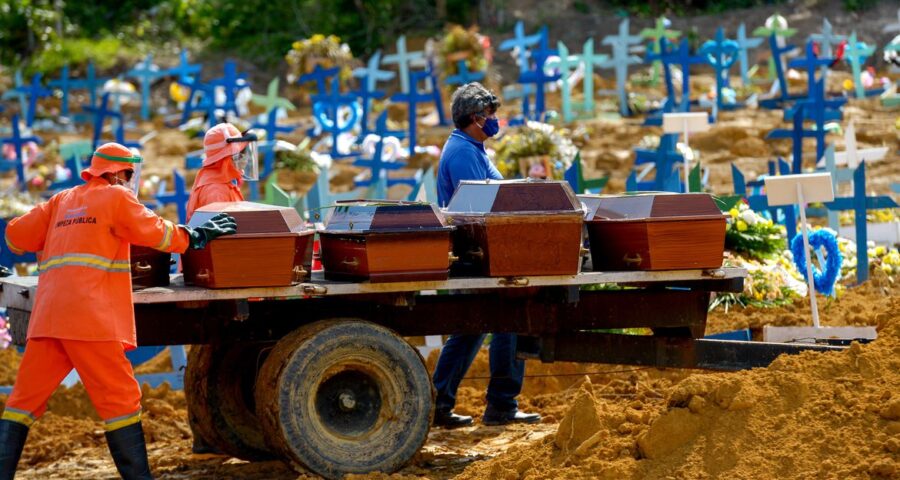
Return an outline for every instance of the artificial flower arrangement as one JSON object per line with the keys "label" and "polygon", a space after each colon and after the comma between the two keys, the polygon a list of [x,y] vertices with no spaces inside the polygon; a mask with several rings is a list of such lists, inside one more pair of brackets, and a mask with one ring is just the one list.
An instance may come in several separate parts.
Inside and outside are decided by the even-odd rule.
{"label": "artificial flower arrangement", "polygon": [[775,257],[785,250],[787,245],[785,230],[783,226],[776,224],[770,219],[764,217],[751,210],[745,202],[741,202],[728,212],[726,230],[725,249],[756,259],[762,259]]}
{"label": "artificial flower arrangement", "polygon": [[9,347],[12,341],[12,338],[9,332],[9,323],[7,319],[4,315],[0,314],[0,349],[5,349]]}
{"label": "artificial flower arrangement", "polygon": [[548,124],[533,121],[529,121],[525,124],[507,133],[496,143],[494,161],[499,171],[505,178],[520,177],[528,177],[555,179],[562,179],[566,170],[570,167],[578,151],[572,141],[568,130]]}
{"label": "artificial flower arrangement", "polygon": [[9,219],[23,215],[32,209],[34,205],[40,202],[40,199],[27,192],[16,192],[12,193],[8,192],[0,196],[0,218]]}
{"label": "artificial flower arrangement", "polygon": [[444,37],[440,40],[439,49],[439,59],[444,77],[459,74],[458,61],[464,60],[469,71],[473,72],[486,71],[492,60],[491,44],[488,36],[479,34],[476,25],[467,29],[457,25],[451,25],[446,30]]}
{"label": "artificial flower arrangement", "polygon": [[779,254],[762,259],[728,253],[725,262],[726,266],[745,268],[748,272],[743,291],[739,293],[719,293],[710,305],[710,310],[722,305],[726,310],[732,305],[763,307],[771,307],[791,304],[796,300],[807,295],[808,289],[803,277],[797,269],[790,252],[783,249]]}
{"label": "artificial flower arrangement", "polygon": [[345,43],[341,43],[340,37],[333,35],[314,34],[312,37],[294,42],[291,49],[285,56],[289,69],[287,79],[289,83],[295,83],[300,76],[312,72],[317,64],[326,68],[340,67],[340,81],[345,82],[351,78],[355,60],[349,46]]}

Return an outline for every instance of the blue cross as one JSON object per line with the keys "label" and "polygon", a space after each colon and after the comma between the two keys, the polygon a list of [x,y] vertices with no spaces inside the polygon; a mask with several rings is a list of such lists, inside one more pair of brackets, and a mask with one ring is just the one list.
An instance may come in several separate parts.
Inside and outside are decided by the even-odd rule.
{"label": "blue cross", "polygon": [[151,104],[150,89],[153,82],[157,79],[168,75],[165,71],[159,69],[152,61],[152,54],[148,54],[144,60],[127,72],[127,76],[138,79],[141,85],[141,119],[147,121],[150,117],[150,102]]}
{"label": "blue cross", "polygon": [[498,48],[502,51],[518,49],[518,53],[517,64],[520,70],[520,74],[525,73],[529,68],[529,53],[528,48],[540,42],[543,34],[543,28],[539,33],[526,36],[524,32],[524,23],[520,20],[515,24],[514,31],[514,37],[501,42]]}
{"label": "blue cross", "polygon": [[437,203],[437,197],[436,180],[433,167],[429,165],[426,169],[418,171],[415,178],[416,182],[407,198],[408,201],[423,201],[431,203]]}
{"label": "blue cross", "polygon": [[[237,110],[236,101],[237,94],[240,90],[249,86],[245,74],[238,74],[236,65],[233,60],[225,60],[223,68],[223,76],[210,82],[211,87],[216,87],[220,86],[224,88],[226,100],[224,104],[216,107],[222,108],[226,113],[232,111],[236,116],[240,116]],[[211,97],[212,103],[215,103],[215,94]]]}
{"label": "blue cross", "polygon": [[371,107],[371,100],[385,97],[385,92],[377,89],[378,82],[390,80],[396,76],[394,72],[378,69],[381,62],[381,51],[377,50],[370,58],[366,68],[357,68],[353,70],[353,76],[359,79],[359,88],[352,92],[360,98],[362,110],[360,139],[364,138],[369,132],[369,125],[368,114]]}
{"label": "blue cross", "polygon": [[[357,97],[352,94],[341,94],[340,89],[340,79],[336,74],[331,81],[331,94],[317,94],[312,96],[314,114],[319,119],[319,123],[323,126],[323,130],[331,134],[332,138],[331,154],[332,158],[338,158],[357,155],[338,152],[338,137],[343,133],[352,130],[357,121],[356,104]],[[339,112],[341,104],[351,106],[352,118],[345,123],[341,124]]]}
{"label": "blue cross", "polygon": [[847,36],[834,34],[832,26],[826,17],[823,20],[822,32],[809,35],[808,40],[816,42],[821,45],[821,53],[823,57],[831,57],[833,54],[833,48],[841,42],[847,39]]}
{"label": "blue cross", "polygon": [[367,87],[370,83],[367,76],[363,76],[359,83],[360,83],[360,87],[356,90],[350,92],[358,97],[361,105],[361,117],[360,121],[361,129],[359,137],[359,142],[370,132],[368,116],[371,104],[371,100],[376,99],[384,98],[386,92],[377,90],[371,90]]}
{"label": "blue cross", "polygon": [[[215,94],[215,88],[211,85],[201,82],[197,77],[189,82],[178,81],[179,84],[186,86],[189,90],[188,98],[182,112],[181,125],[187,123],[195,110],[203,109],[207,110],[206,114],[208,119],[208,124],[212,126],[218,123],[216,115]],[[197,93],[200,93],[201,98],[197,99]]]}
{"label": "blue cross", "polygon": [[409,128],[408,131],[408,141],[410,156],[414,154],[417,142],[417,104],[421,103],[425,103],[433,100],[432,95],[420,93],[418,87],[420,81],[425,80],[430,76],[430,71],[411,71],[409,75],[410,90],[409,93],[399,93],[395,94],[391,97],[391,101],[396,102],[402,102],[407,103]]}
{"label": "blue cross", "polygon": [[523,124],[525,120],[531,118],[530,113],[530,96],[534,94],[534,86],[532,85],[519,84],[516,86],[505,86],[502,93],[504,100],[514,100],[520,98],[522,99],[522,113],[521,118],[509,121],[509,126],[513,126]]}
{"label": "blue cross", "polygon": [[[18,114],[12,117],[11,130],[11,137],[1,138],[3,144],[9,144],[13,145],[15,153],[15,160],[13,160],[20,186],[20,190],[24,191],[27,189],[26,176],[24,168],[24,160],[22,148],[26,143],[31,142],[42,144],[42,140],[38,137],[33,135],[26,137],[22,137],[20,131]],[[4,164],[8,165],[10,162],[2,159],[0,166]],[[11,168],[7,166],[5,169]]]}
{"label": "blue cross", "polygon": [[59,89],[62,93],[60,114],[64,117],[69,117],[69,92],[72,87],[70,80],[69,69],[69,65],[67,64],[62,67],[60,74],[60,79],[49,81],[47,86]]}
{"label": "blue cross", "polygon": [[89,62],[86,69],[86,75],[84,79],[75,79],[69,82],[71,89],[82,89],[87,91],[89,95],[89,105],[95,108],[98,104],[97,91],[101,89],[103,85],[108,79],[96,77],[95,68],[93,62]]}
{"label": "blue cross", "polygon": [[158,192],[154,196],[160,207],[165,205],[174,203],[176,205],[179,223],[186,224],[187,220],[187,203],[189,199],[189,191],[186,187],[186,183],[184,177],[179,173],[177,169],[173,169],[174,186],[172,191],[166,191],[167,184],[165,180],[160,181]]}
{"label": "blue cross", "polygon": [[181,49],[179,64],[166,72],[170,75],[175,76],[178,83],[191,83],[193,80],[195,75],[199,76],[203,66],[199,64],[190,64],[188,60],[188,53],[186,49]]}
{"label": "blue cross", "polygon": [[[667,38],[660,38],[660,54],[647,53],[646,62],[661,60],[662,64],[667,91],[667,99],[661,113],[682,112],[690,112],[690,65],[695,64],[705,63],[704,58],[697,56],[689,55],[689,44],[686,38],[681,40],[677,47],[671,47]],[[671,70],[672,63],[680,66],[682,73],[682,93],[680,103],[676,96]],[[662,121],[661,114],[645,119],[644,125],[661,125]]]}
{"label": "blue cross", "polygon": [[829,66],[835,61],[831,58],[821,58],[817,57],[814,51],[813,41],[808,41],[805,48],[806,57],[794,59],[789,62],[789,67],[803,68],[807,71],[808,79],[808,89],[807,94],[808,98],[813,98],[815,94],[816,70],[821,66]]}
{"label": "blue cross", "polygon": [[110,93],[107,92],[102,95],[99,106],[83,106],[83,110],[94,115],[94,125],[92,141],[92,147],[95,151],[99,147],[102,136],[103,126],[106,118],[119,119],[120,126],[122,113],[108,109]]}
{"label": "blue cross", "polygon": [[739,48],[738,56],[742,85],[746,86],[750,86],[749,71],[749,64],[748,51],[758,47],[762,44],[763,38],[747,38],[745,24],[741,23],[738,28],[736,41]]}
{"label": "blue cross", "polygon": [[699,52],[699,56],[705,56],[707,62],[714,68],[716,75],[716,88],[717,94],[716,99],[717,107],[720,109],[732,108],[733,106],[724,104],[722,92],[725,88],[729,86],[729,71],[731,67],[738,59],[740,48],[737,42],[725,38],[724,29],[719,26],[714,40],[709,40],[702,45]]}
{"label": "blue cross", "polygon": [[[744,176],[733,162],[731,167],[735,194],[744,197],[752,210],[760,212],[766,210],[774,221],[779,222],[783,220],[788,238],[793,238],[797,231],[796,212],[794,205],[790,205],[774,207],[769,207],[766,195],[759,192],[764,183],[762,179],[746,182]],[[781,157],[776,161],[768,161],[769,176],[773,176],[779,174],[783,175],[790,174],[791,167]],[[748,192],[747,187],[752,187],[755,191]]]}
{"label": "blue cross", "polygon": [[549,49],[549,43],[548,28],[545,26],[540,29],[540,40],[538,48],[532,50],[532,58],[534,61],[533,70],[526,71],[520,74],[518,79],[519,83],[530,83],[535,85],[535,100],[534,117],[539,120],[543,115],[545,111],[544,92],[544,85],[548,83],[554,82],[560,78],[560,74],[547,75],[544,68],[547,58],[558,53],[555,49]]}
{"label": "blue cross", "polygon": [[768,37],[768,41],[773,60],[777,81],[779,85],[779,99],[762,100],[759,105],[768,108],[777,108],[782,104],[790,100],[797,100],[800,96],[789,96],[788,83],[785,76],[785,69],[782,56],[796,49],[796,46],[788,44],[783,47],[778,47],[778,35],[772,32]]}
{"label": "blue cross", "polygon": [[[847,99],[824,100],[824,79],[820,79],[814,88],[817,95],[815,99],[800,100],[793,108],[786,113],[791,113],[793,120],[793,126],[792,130],[780,129],[772,130],[767,134],[766,139],[775,139],[790,138],[793,143],[793,158],[792,173],[802,173],[802,155],[803,151],[802,138],[815,138],[817,142],[816,149],[816,162],[825,154],[825,138],[827,134],[824,127],[826,120],[826,108],[839,108]],[[816,122],[815,130],[807,130],[803,129],[804,120],[808,116]]]}
{"label": "blue cross", "polygon": [[442,86],[440,82],[440,78],[434,65],[433,60],[429,59],[427,65],[427,71],[428,75],[427,79],[430,84],[430,88],[433,102],[435,106],[435,110],[438,117],[438,125],[443,126],[447,126],[448,124],[444,110],[444,106],[441,94]]}
{"label": "blue cross", "polygon": [[616,73],[617,91],[619,99],[619,111],[622,116],[626,116],[630,115],[630,111],[628,107],[628,100],[626,91],[627,83],[628,66],[641,63],[640,57],[630,54],[629,50],[632,45],[640,44],[642,37],[639,35],[630,35],[629,30],[629,20],[626,18],[620,22],[617,36],[610,35],[605,37],[601,42],[605,45],[611,45],[613,54],[612,59],[602,64],[601,68],[614,68]]}
{"label": "blue cross", "polygon": [[[380,137],[375,145],[375,149],[371,158],[358,158],[354,160],[353,165],[363,167],[368,167],[370,170],[370,175],[368,179],[364,180],[358,180],[355,182],[356,186],[370,186],[380,181],[383,177],[387,178],[387,171],[403,169],[407,164],[401,161],[385,162],[382,157],[383,149],[383,142],[386,135],[385,131],[379,130],[374,133]],[[394,181],[394,179],[387,179],[385,183],[389,186],[400,183],[408,183],[405,179]],[[379,120],[384,116],[386,120],[387,110],[380,114]]]}
{"label": "blue cross", "polygon": [[315,82],[317,90],[316,91],[318,95],[326,95],[329,90],[327,86],[330,78],[339,73],[340,68],[336,67],[328,69],[323,68],[320,64],[317,63],[312,72],[302,75],[298,78],[297,83],[301,86],[309,82]]}
{"label": "blue cross", "polygon": [[337,193],[330,192],[329,170],[323,167],[319,171],[317,179],[305,197],[307,206],[309,210],[309,218],[314,221],[322,221],[325,215],[321,211],[336,202],[346,200],[358,199],[363,197],[365,193],[358,190],[354,190],[349,192]]}
{"label": "blue cross", "polygon": [[466,60],[459,60],[457,63],[457,74],[446,77],[445,83],[449,85],[464,85],[476,81],[480,81],[484,79],[486,74],[484,71],[470,72]]}
{"label": "blue cross", "polygon": [[15,90],[27,97],[28,101],[28,107],[26,112],[26,127],[31,128],[33,124],[37,108],[37,102],[39,98],[47,97],[52,95],[52,92],[41,85],[42,73],[35,73],[30,84],[15,88]]}
{"label": "blue cross", "polygon": [[660,138],[660,142],[657,150],[636,149],[635,167],[649,163],[654,164],[655,174],[654,180],[649,182],[639,182],[635,171],[631,173],[626,182],[626,191],[637,191],[641,190],[682,192],[680,179],[676,167],[676,165],[684,162],[683,156],[676,150],[675,146],[678,138],[678,134],[663,134]]}
{"label": "blue cross", "polygon": [[424,57],[423,52],[407,52],[406,40],[405,35],[401,35],[396,42],[397,53],[384,56],[383,64],[396,64],[398,67],[402,93],[406,94],[410,92],[410,88],[416,84],[410,85],[410,79],[411,79],[409,67],[412,62],[421,61]]}
{"label": "blue cross", "polygon": [[[858,42],[855,29],[851,35],[845,51],[845,61],[850,64],[853,77],[853,81],[857,98],[864,98],[867,94],[861,78],[861,69],[867,58],[871,56],[875,51],[875,47],[867,45],[865,42]],[[870,93],[879,94],[883,91],[879,89]]]}
{"label": "blue cross", "polygon": [[278,126],[277,119],[278,108],[276,107],[269,111],[266,116],[267,120],[265,123],[254,122],[250,128],[265,130],[265,141],[259,143],[259,152],[264,154],[263,171],[259,177],[266,178],[273,171],[275,160],[275,151],[274,147],[277,141],[277,135],[280,133],[289,133],[295,130],[298,126]]}
{"label": "blue cross", "polygon": [[80,173],[83,168],[83,164],[86,159],[88,162],[93,151],[90,141],[77,141],[60,145],[59,151],[61,158],[65,160],[65,166],[71,173],[70,178],[65,181],[56,181],[48,187],[47,192],[54,192],[79,185],[85,182],[80,177]]}
{"label": "blue cross", "polygon": [[850,210],[854,211],[857,249],[857,283],[862,283],[868,279],[867,232],[867,223],[866,214],[869,209],[897,208],[898,204],[888,196],[877,196],[869,197],[866,193],[865,162],[863,160],[853,173],[853,189],[854,193],[852,197],[839,197],[825,204],[829,211],[835,211]]}

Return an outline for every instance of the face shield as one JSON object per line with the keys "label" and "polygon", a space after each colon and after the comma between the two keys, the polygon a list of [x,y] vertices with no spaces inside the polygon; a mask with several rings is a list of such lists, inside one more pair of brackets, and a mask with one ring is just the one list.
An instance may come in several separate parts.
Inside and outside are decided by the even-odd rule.
{"label": "face shield", "polygon": [[241,143],[245,144],[243,149],[232,155],[232,161],[244,180],[249,181],[257,181],[259,177],[258,172],[258,158],[257,149],[258,137],[254,134],[249,132],[240,137],[226,139],[227,144]]}
{"label": "face shield", "polygon": [[130,157],[106,155],[100,152],[94,152],[94,156],[115,162],[119,162],[123,164],[127,164],[128,167],[117,171],[113,174],[114,182],[130,190],[137,196],[139,191],[142,166],[142,158],[136,149],[132,148]]}

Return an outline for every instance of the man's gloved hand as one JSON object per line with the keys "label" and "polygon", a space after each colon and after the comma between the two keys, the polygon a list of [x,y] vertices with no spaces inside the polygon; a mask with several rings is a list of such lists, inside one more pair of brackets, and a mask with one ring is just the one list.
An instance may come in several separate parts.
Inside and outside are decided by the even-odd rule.
{"label": "man's gloved hand", "polygon": [[196,228],[184,227],[188,230],[190,238],[190,248],[195,249],[202,249],[211,241],[220,236],[234,234],[236,231],[236,222],[234,218],[226,213],[220,213]]}
{"label": "man's gloved hand", "polygon": [[11,276],[14,273],[10,269],[4,266],[0,265],[0,278]]}

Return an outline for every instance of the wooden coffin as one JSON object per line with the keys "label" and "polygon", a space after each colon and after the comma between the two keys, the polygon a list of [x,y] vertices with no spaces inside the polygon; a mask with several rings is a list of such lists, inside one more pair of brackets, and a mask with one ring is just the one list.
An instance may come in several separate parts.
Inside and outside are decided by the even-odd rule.
{"label": "wooden coffin", "polygon": [[722,266],[726,225],[726,219],[710,195],[705,193],[671,194],[662,193],[612,196],[579,195],[588,209],[586,222],[594,271],[623,270],[667,270],[717,268]]}
{"label": "wooden coffin", "polygon": [[218,202],[196,209],[188,225],[195,228],[221,212],[226,212],[235,218],[237,225],[237,234],[220,237],[199,250],[189,249],[183,256],[183,270],[186,283],[211,288],[230,288],[276,286],[286,286],[303,281],[308,277],[311,266],[314,231],[306,229],[304,222],[295,209],[248,202]]}
{"label": "wooden coffin", "polygon": [[133,289],[140,289],[161,286],[169,286],[169,280],[171,261],[171,254],[166,252],[162,252],[149,247],[131,245],[130,250],[130,255],[132,286]]}
{"label": "wooden coffin", "polygon": [[457,228],[453,235],[453,252],[459,259],[450,272],[455,275],[508,276],[543,275],[575,275],[580,270],[583,211],[580,203],[567,183],[558,181],[512,180],[508,181],[463,181],[451,199],[445,213],[448,223]]}
{"label": "wooden coffin", "polygon": [[435,280],[447,280],[450,260],[450,234],[452,227],[447,226],[437,208],[431,204],[408,202],[391,202],[378,200],[341,202],[332,210],[325,227],[320,233],[321,255],[325,278],[339,280],[368,280],[372,282]]}

